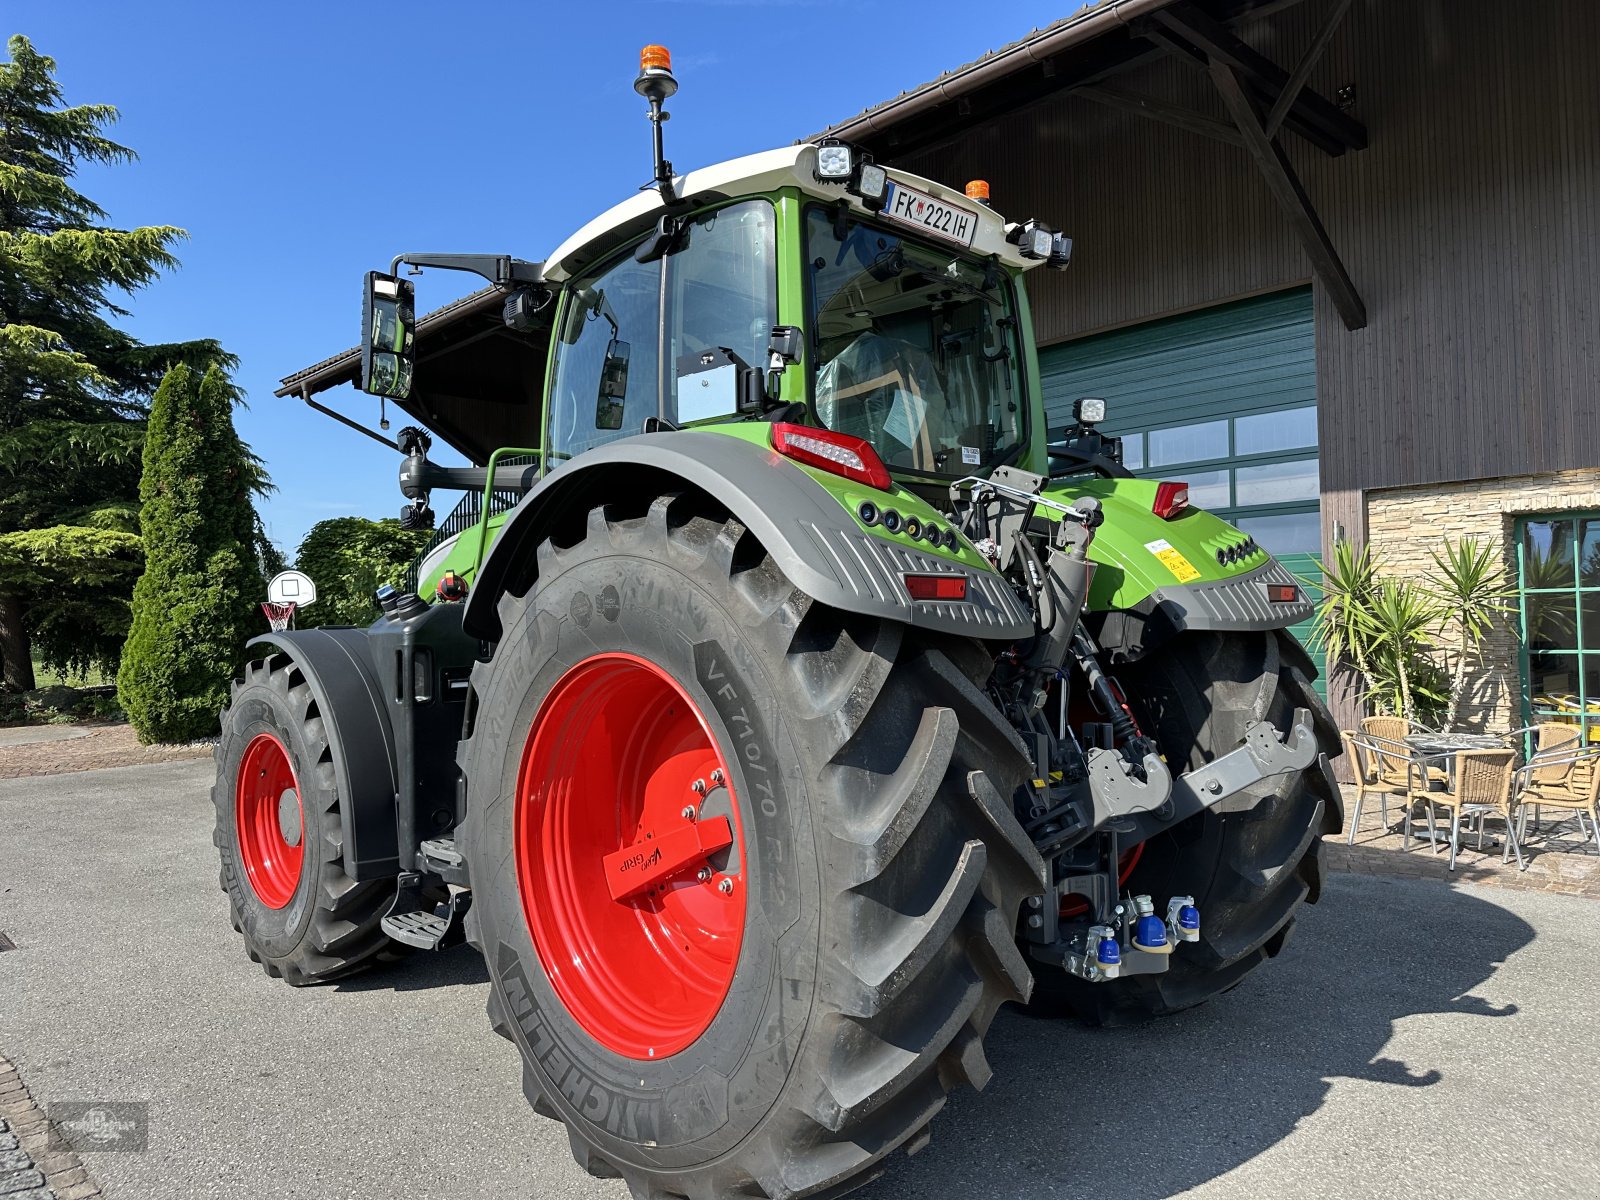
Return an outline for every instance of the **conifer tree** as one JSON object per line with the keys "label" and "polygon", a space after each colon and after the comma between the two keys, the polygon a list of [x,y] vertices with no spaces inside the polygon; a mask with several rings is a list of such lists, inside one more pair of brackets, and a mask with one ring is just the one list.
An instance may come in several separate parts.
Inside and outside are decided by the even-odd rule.
{"label": "conifer tree", "polygon": [[200,376],[181,364],[169,372],[154,397],[143,453],[140,520],[146,567],[133,592],[132,623],[118,671],[118,699],[143,742],[187,741],[214,734],[243,645],[259,622],[252,619],[263,588],[255,547],[255,525],[248,458],[232,424],[234,390],[216,366]]}
{"label": "conifer tree", "polygon": [[214,340],[146,346],[113,324],[128,314],[118,302],[178,264],[172,248],[185,234],[175,226],[111,229],[101,208],[70,185],[79,165],[128,163],[134,153],[104,136],[117,111],[106,103],[65,106],[52,59],[37,52],[27,38],[15,35],[8,43],[10,61],[0,62],[0,671],[4,687],[23,690],[33,687],[33,655],[61,667],[113,666],[128,625],[128,596],[138,571],[137,502],[140,456],[148,398],[167,369],[175,363],[232,368],[234,362]]}

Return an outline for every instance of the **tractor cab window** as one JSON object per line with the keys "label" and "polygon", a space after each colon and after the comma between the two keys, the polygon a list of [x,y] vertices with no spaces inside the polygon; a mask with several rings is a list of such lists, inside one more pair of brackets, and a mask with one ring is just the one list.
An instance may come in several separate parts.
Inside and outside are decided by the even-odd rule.
{"label": "tractor cab window", "polygon": [[1026,407],[1011,283],[1003,271],[955,250],[916,241],[855,220],[839,221],[834,210],[810,209],[806,221],[816,416],[825,427],[867,439],[891,469],[957,478],[996,465],[1014,453],[1024,440]]}
{"label": "tractor cab window", "polygon": [[769,333],[776,319],[774,210],[768,201],[752,199],[703,213],[687,222],[668,251],[655,261],[638,263],[633,247],[608,265],[569,284],[561,318],[550,402],[550,455],[553,465],[617,438],[642,432],[646,418],[659,415],[680,424],[734,414],[736,392],[731,370],[707,370],[726,361],[762,366]]}

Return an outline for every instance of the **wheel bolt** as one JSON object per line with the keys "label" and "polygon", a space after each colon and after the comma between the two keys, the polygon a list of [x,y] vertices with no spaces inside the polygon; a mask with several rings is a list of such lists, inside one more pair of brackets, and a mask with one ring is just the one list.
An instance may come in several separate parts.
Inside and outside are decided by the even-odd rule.
{"label": "wheel bolt", "polygon": [[731,895],[734,889],[733,879],[725,876],[720,882],[718,886],[719,891],[724,895]]}
{"label": "wheel bolt", "polygon": [[692,805],[686,805],[681,811],[682,818],[687,821],[692,822],[697,821],[697,809]]}
{"label": "wheel bolt", "polygon": [[706,782],[702,779],[695,779],[691,785],[691,790],[700,795],[704,795],[707,790]]}
{"label": "wheel bolt", "polygon": [[724,772],[719,768],[713,770],[710,777],[713,784],[720,785],[724,783]]}
{"label": "wheel bolt", "polygon": [[712,877],[712,870],[708,867],[701,867],[697,874],[698,881],[702,883],[706,883],[710,881]]}

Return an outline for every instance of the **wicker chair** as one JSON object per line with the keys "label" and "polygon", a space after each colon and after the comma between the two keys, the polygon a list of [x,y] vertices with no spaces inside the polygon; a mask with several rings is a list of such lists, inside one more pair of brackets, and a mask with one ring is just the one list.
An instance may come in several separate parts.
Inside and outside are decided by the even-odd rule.
{"label": "wicker chair", "polygon": [[1513,732],[1511,746],[1520,743],[1520,735],[1533,734],[1534,750],[1526,765],[1519,774],[1519,785],[1527,795],[1527,801],[1535,805],[1534,821],[1536,830],[1542,817],[1540,791],[1570,797],[1586,786],[1587,779],[1575,776],[1584,769],[1577,765],[1586,757],[1578,752],[1582,732],[1579,726],[1567,723],[1549,722],[1526,727]]}
{"label": "wicker chair", "polygon": [[[1513,749],[1460,751],[1455,756],[1455,788],[1454,792],[1413,791],[1410,798],[1413,802],[1428,805],[1431,823],[1435,805],[1452,811],[1449,868],[1453,872],[1459,849],[1462,816],[1482,818],[1497,814],[1506,824],[1506,836],[1502,859],[1507,862],[1512,851],[1516,853],[1519,868],[1527,870],[1513,817],[1516,801],[1514,782],[1517,754]],[[1411,813],[1407,811],[1407,839],[1410,835]]]}
{"label": "wicker chair", "polygon": [[1600,849],[1600,769],[1600,747],[1579,750],[1577,739],[1572,739],[1566,752],[1539,753],[1517,772],[1521,809],[1518,832],[1519,841],[1525,835],[1528,806],[1576,813],[1580,830],[1586,841],[1589,835],[1584,826],[1585,814],[1590,819],[1596,844]]}
{"label": "wicker chair", "polygon": [[[1348,730],[1341,730],[1341,737],[1355,777],[1355,795],[1353,811],[1350,817],[1347,844],[1354,843],[1366,797],[1370,794],[1378,796],[1381,806],[1382,829],[1389,829],[1389,803],[1391,796],[1405,802],[1411,788],[1409,779],[1397,779],[1384,769],[1390,760],[1401,758],[1400,751],[1391,744],[1383,743]],[[1404,774],[1402,762],[1400,774]]]}

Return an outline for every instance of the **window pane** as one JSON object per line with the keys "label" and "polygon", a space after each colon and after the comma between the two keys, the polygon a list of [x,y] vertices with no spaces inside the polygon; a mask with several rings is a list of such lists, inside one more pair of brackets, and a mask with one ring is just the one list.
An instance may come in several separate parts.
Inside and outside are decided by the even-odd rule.
{"label": "window pane", "polygon": [[1320,525],[1320,513],[1314,512],[1265,516],[1245,516],[1231,522],[1254,539],[1273,555],[1314,554],[1321,552]]}
{"label": "window pane", "polygon": [[1589,712],[1593,713],[1600,712],[1600,652],[1581,655],[1580,665],[1583,685],[1583,695]]}
{"label": "window pane", "polygon": [[1523,587],[1528,588],[1548,588],[1571,587],[1575,584],[1573,539],[1575,522],[1569,519],[1528,521],[1524,528],[1522,551]]}
{"label": "window pane", "polygon": [[1524,600],[1527,622],[1524,642],[1531,650],[1578,649],[1575,593],[1525,593]]}
{"label": "window pane", "polygon": [[1123,436],[1123,465],[1134,472],[1144,467],[1143,440],[1143,434],[1129,434]]}
{"label": "window pane", "polygon": [[1230,506],[1229,472],[1225,470],[1206,472],[1183,472],[1183,480],[1189,485],[1189,504],[1202,508],[1221,508]]}
{"label": "window pane", "polygon": [[1249,467],[1236,468],[1237,505],[1272,504],[1319,498],[1318,460],[1306,459],[1292,462]]}
{"label": "window pane", "polygon": [[660,262],[640,264],[629,254],[600,273],[572,281],[563,311],[555,375],[550,398],[550,443],[558,461],[623,436],[640,432],[645,418],[657,414],[659,394],[658,345],[659,338]]}
{"label": "window pane", "polygon": [[1600,587],[1600,519],[1590,518],[1579,522],[1580,529],[1578,558],[1580,577],[1580,585],[1586,587]]}
{"label": "window pane", "polygon": [[1558,654],[1535,652],[1530,655],[1529,667],[1530,694],[1534,706],[1543,710],[1559,712],[1575,711],[1577,702],[1578,672],[1578,656],[1574,654]]}
{"label": "window pane", "polygon": [[1317,446],[1317,410],[1314,406],[1236,418],[1234,422],[1235,454],[1243,455]]}
{"label": "window pane", "polygon": [[1149,466],[1156,467],[1178,463],[1225,458],[1229,456],[1228,439],[1228,421],[1220,421],[1148,431]]}
{"label": "window pane", "polygon": [[667,258],[670,329],[670,374],[675,420],[689,422],[736,412],[736,378],[733,369],[700,371],[702,353],[721,347],[734,351],[747,365],[764,366],[769,335],[776,315],[776,276],[774,268],[774,212],[769,202],[757,200],[731,205],[697,218],[689,228],[683,248]]}

